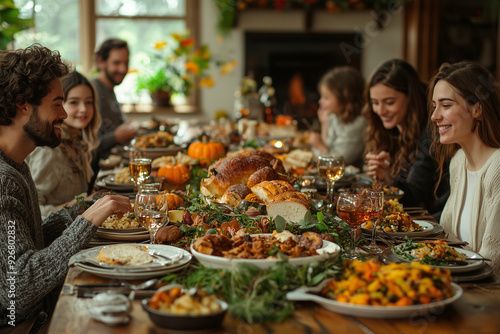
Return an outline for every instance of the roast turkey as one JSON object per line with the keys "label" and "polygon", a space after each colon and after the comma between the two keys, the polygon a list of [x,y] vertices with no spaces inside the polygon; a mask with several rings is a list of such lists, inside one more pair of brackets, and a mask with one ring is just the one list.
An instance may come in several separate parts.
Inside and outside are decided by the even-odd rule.
{"label": "roast turkey", "polygon": [[277,179],[288,180],[287,176],[281,161],[267,152],[256,151],[254,152],[245,152],[238,155],[221,159],[211,166],[208,171],[208,177],[201,180],[200,191],[205,196],[213,196],[216,198],[221,198],[229,187],[236,184],[248,185],[250,179],[250,185],[252,186],[273,177]]}

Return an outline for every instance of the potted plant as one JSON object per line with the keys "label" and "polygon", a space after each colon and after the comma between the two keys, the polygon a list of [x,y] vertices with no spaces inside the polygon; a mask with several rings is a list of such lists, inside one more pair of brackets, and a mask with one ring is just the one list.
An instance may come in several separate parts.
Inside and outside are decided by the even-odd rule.
{"label": "potted plant", "polygon": [[25,19],[19,18],[19,10],[16,6],[12,0],[0,0],[0,16],[1,20],[0,29],[0,50],[7,49],[8,44],[14,40],[14,35],[19,32],[25,29],[31,28],[34,24],[33,19]]}
{"label": "potted plant", "polygon": [[199,87],[210,87],[214,85],[214,79],[206,72],[210,68],[211,62],[222,68],[222,74],[226,74],[232,70],[237,63],[234,61],[222,61],[214,59],[207,45],[195,48],[195,41],[186,33],[181,34],[177,33],[173,33],[166,40],[155,43],[154,51],[148,54],[142,61],[142,68],[138,70],[137,85],[137,90],[147,90],[149,93],[155,106],[166,106],[170,105],[170,97],[176,94],[181,94],[188,96],[192,87],[199,81]]}

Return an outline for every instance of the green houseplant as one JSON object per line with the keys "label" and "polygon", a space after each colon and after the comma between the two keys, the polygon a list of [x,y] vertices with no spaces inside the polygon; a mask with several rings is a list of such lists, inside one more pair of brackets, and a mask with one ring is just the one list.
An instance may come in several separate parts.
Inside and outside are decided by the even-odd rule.
{"label": "green houseplant", "polygon": [[21,31],[29,28],[34,25],[34,19],[25,19],[19,18],[19,10],[16,6],[12,0],[0,0],[0,49],[7,49],[9,43],[13,41],[15,34]]}

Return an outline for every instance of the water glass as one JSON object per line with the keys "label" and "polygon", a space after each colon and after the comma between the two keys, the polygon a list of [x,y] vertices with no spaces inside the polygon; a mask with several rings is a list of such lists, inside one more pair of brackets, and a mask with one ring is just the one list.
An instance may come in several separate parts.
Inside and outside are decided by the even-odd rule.
{"label": "water glass", "polygon": [[141,226],[145,227],[150,232],[150,243],[154,244],[156,233],[160,227],[167,225],[169,221],[168,210],[168,205],[166,195],[165,193],[161,193],[156,189],[144,189],[136,194],[134,206],[134,212]]}

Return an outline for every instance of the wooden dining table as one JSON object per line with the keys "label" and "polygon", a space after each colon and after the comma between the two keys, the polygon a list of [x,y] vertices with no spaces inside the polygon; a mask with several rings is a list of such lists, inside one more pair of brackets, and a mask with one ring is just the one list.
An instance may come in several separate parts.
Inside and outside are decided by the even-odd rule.
{"label": "wooden dining table", "polygon": [[[312,302],[296,302],[294,312],[290,317],[279,323],[263,323],[249,324],[234,318],[227,313],[220,328],[204,331],[210,333],[232,333],[239,334],[250,333],[254,334],[263,333],[348,333],[352,334],[385,333],[404,334],[440,333],[467,333],[500,333],[500,279],[494,276],[479,281],[460,284],[463,289],[463,296],[452,304],[444,308],[421,314],[416,313],[408,318],[398,319],[391,319],[391,311],[382,319],[343,315],[326,309]],[[66,280],[55,309],[48,332],[50,334],[84,334],[155,333],[173,333],[155,325],[143,309],[141,303],[141,298],[135,298],[132,302],[130,320],[126,325],[110,326],[95,320],[91,316],[92,298],[78,297],[74,289],[76,283],[99,283],[116,282],[117,280],[96,276],[71,266],[67,274]]]}

